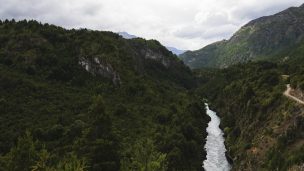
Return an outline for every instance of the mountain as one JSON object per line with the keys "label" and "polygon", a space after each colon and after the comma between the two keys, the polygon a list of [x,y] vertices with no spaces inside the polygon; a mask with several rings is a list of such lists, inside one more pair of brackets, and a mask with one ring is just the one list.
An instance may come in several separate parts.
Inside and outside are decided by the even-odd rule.
{"label": "mountain", "polygon": [[124,32],[119,32],[117,33],[123,37],[123,38],[128,39],[132,39],[137,38],[137,36],[129,34],[130,33]]}
{"label": "mountain", "polygon": [[246,62],[252,60],[252,61],[263,60],[280,61],[294,57],[289,55],[295,48],[302,45],[304,40],[304,5],[298,7],[292,7],[274,15],[259,18],[248,23],[235,33],[229,40],[225,40],[214,43],[196,51],[188,51],[181,55],[180,56],[186,64],[192,68],[214,67],[219,68],[224,68],[234,64]]}
{"label": "mountain", "polygon": [[[185,52],[185,50],[180,50],[176,48],[172,47],[165,46],[167,47],[166,48],[174,54],[178,56],[179,55]],[[129,34],[130,33],[124,32],[119,32],[117,33],[123,37],[123,38],[127,39],[131,39],[138,38],[137,36]]]}
{"label": "mountain", "polygon": [[185,52],[185,50],[181,50],[173,47],[167,47],[169,46],[165,47],[174,54],[178,56],[183,53]]}
{"label": "mountain", "polygon": [[204,104],[190,90],[196,86],[196,78],[190,69],[179,59],[157,41],[138,38],[130,39],[125,39],[115,33],[90,30],[86,29],[68,30],[54,25],[42,24],[36,21],[22,21],[6,20],[0,22],[0,143],[0,170],[64,170],[68,169],[73,170],[111,171],[124,170],[147,170],[201,170],[201,164],[206,155],[203,149],[206,133],[201,134],[207,126],[209,119],[205,113]]}

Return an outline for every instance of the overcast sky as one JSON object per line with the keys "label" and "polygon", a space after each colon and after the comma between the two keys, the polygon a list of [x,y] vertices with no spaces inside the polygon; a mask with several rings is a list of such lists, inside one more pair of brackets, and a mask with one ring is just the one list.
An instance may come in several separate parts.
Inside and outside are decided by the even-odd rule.
{"label": "overcast sky", "polygon": [[304,0],[0,0],[0,16],[2,20],[15,18],[16,20],[25,19],[33,19],[69,28],[86,28],[100,30],[107,30],[116,32],[125,31],[132,34],[149,39],[156,39],[166,46],[172,46],[181,49],[198,49],[212,42],[228,38],[244,24],[253,19],[263,16],[273,14],[292,6],[298,6],[304,3]]}

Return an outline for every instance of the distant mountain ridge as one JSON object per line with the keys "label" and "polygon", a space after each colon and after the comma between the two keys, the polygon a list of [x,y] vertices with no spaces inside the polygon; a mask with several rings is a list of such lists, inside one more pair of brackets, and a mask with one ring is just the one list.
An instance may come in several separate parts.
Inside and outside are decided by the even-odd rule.
{"label": "distant mountain ridge", "polygon": [[166,47],[168,50],[179,56],[181,54],[185,52],[185,50],[181,50],[174,47]]}
{"label": "distant mountain ridge", "polygon": [[[183,53],[185,52],[185,50],[181,50],[174,47],[172,47],[166,46],[166,48],[174,54],[178,56]],[[123,38],[127,39],[131,39],[138,38],[138,36],[133,35],[126,32],[119,32],[117,33],[123,37]]]}
{"label": "distant mountain ridge", "polygon": [[224,68],[234,64],[246,62],[250,60],[256,61],[257,60],[274,60],[278,61],[283,59],[288,56],[292,58],[289,54],[295,48],[303,44],[304,38],[304,5],[297,7],[292,7],[285,10],[274,15],[259,18],[252,21],[245,25],[239,30],[228,40],[223,40],[209,45],[201,49],[194,51],[188,51],[180,55],[185,63],[192,68],[202,68],[206,67],[217,68]]}
{"label": "distant mountain ridge", "polygon": [[126,32],[119,32],[117,33],[123,37],[123,38],[128,39],[139,38],[137,36],[130,34]]}

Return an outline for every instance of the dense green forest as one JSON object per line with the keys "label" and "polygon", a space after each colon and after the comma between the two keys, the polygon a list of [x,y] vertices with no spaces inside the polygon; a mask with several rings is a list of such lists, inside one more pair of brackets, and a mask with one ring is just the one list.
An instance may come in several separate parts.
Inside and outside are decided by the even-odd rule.
{"label": "dense green forest", "polygon": [[[141,38],[125,39],[116,33],[83,29],[65,29],[54,25],[42,24],[36,21],[0,20],[0,171],[75,171],[118,171],[189,171],[202,170],[202,161],[207,157],[203,147],[207,136],[205,131],[210,118],[206,115],[203,99],[207,101],[209,105],[221,118],[221,127],[224,132],[228,158],[233,162],[233,170],[295,170],[304,163],[304,107],[283,95],[288,85],[304,99],[304,72],[302,31],[298,26],[302,24],[303,6],[296,8],[291,8],[276,15],[255,20],[246,25],[229,40],[209,45],[197,53],[209,57],[192,60],[198,66],[187,65],[199,69],[192,70],[185,65],[183,61],[155,40],[146,40]],[[287,24],[281,27],[282,22],[291,20],[297,18],[301,18],[292,24]],[[266,30],[275,27],[273,34],[281,36],[274,36]],[[206,63],[208,67],[218,67],[224,69],[202,68]],[[275,45],[270,38],[264,41],[265,37],[274,38]],[[218,49],[224,47],[224,51]]]}
{"label": "dense green forest", "polygon": [[233,162],[233,166],[232,170],[267,170],[294,171],[303,170],[304,156],[304,129],[303,125],[304,119],[304,106],[290,99],[283,95],[289,83],[293,92],[299,98],[303,100],[304,80],[303,58],[304,54],[303,41],[303,33],[302,26],[304,22],[304,5],[298,7],[292,7],[273,15],[259,18],[252,21],[245,25],[239,30],[228,40],[216,42],[196,51],[188,51],[180,56],[189,67],[196,68],[195,72],[199,78],[199,85],[196,91],[197,95],[208,99],[211,107],[221,116],[221,126],[224,131],[226,137],[225,141],[228,153]]}
{"label": "dense green forest", "polygon": [[201,170],[201,163],[205,156],[203,149],[204,141],[206,134],[202,131],[206,128],[209,118],[206,116],[204,106],[193,90],[197,81],[189,68],[184,65],[181,61],[158,42],[154,40],[135,39],[127,40],[114,33],[80,29],[67,30],[57,26],[24,20],[18,22],[5,20],[0,22],[0,170],[9,171],[30,170],[34,171],[71,170],[113,171],[122,170],[144,170],[148,171],[157,170]]}
{"label": "dense green forest", "polygon": [[[232,66],[226,69],[218,70],[197,70],[196,73],[201,79],[202,84],[197,90],[197,94],[208,98],[209,102],[214,109],[218,112],[222,119],[221,126],[225,133],[226,138],[225,142],[230,156],[234,161],[233,170],[286,170],[301,165],[304,161],[304,146],[303,142],[304,134],[304,130],[303,123],[304,119],[303,112],[304,108],[300,105],[282,95],[289,81],[293,83],[294,87],[303,87],[303,62],[296,65],[284,64],[278,64],[267,62],[249,62],[249,63]],[[289,74],[291,79],[284,79],[283,74]]]}

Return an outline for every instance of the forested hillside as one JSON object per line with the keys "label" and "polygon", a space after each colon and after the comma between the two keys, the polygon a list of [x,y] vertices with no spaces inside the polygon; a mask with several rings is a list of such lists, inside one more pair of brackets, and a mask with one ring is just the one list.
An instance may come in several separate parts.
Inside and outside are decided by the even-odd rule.
{"label": "forested hillside", "polygon": [[191,89],[195,86],[196,80],[190,69],[181,61],[158,42],[153,40],[135,39],[127,40],[116,34],[109,32],[103,32],[84,29],[76,30],[67,30],[53,25],[41,24],[35,21],[7,21],[0,21],[0,170],[64,170],[68,168],[72,170],[101,170],[105,171],[130,170],[201,170],[201,164],[204,157],[203,147],[206,134],[203,132],[209,119],[205,116],[204,106]]}
{"label": "forested hillside", "polygon": [[245,63],[249,61],[258,61],[263,60],[281,62],[287,60],[294,60],[299,59],[291,52],[298,46],[302,46],[304,39],[304,32],[303,28],[304,22],[304,5],[297,7],[292,7],[285,10],[274,15],[262,17],[249,22],[236,32],[230,39],[217,42],[195,51],[190,51],[186,52],[180,56],[186,64],[192,68],[225,68],[232,65],[240,63]]}
{"label": "forested hillside", "polygon": [[[218,112],[222,119],[221,125],[226,135],[226,143],[229,155],[234,162],[232,170],[284,170],[300,168],[304,161],[304,133],[304,129],[303,125],[304,119],[304,106],[282,95],[290,81],[293,87],[303,90],[303,81],[302,77],[303,73],[303,62],[296,65],[284,64],[278,64],[267,62],[251,62],[247,64],[237,65],[221,70],[207,70],[196,71],[201,79],[202,85],[197,91],[197,94],[208,98],[209,102],[214,109]],[[290,77],[282,76],[284,74],[290,75]]]}
{"label": "forested hillside", "polygon": [[199,87],[196,91],[196,94],[208,99],[211,107],[218,112],[222,119],[221,126],[225,133],[226,137],[225,141],[231,161],[233,161],[233,170],[278,170],[286,171],[303,170],[304,156],[304,129],[303,125],[304,119],[304,106],[299,101],[286,96],[285,92],[290,83],[292,95],[298,99],[303,100],[304,94],[303,67],[304,45],[303,41],[304,5],[297,7],[293,7],[272,16],[262,17],[252,21],[247,24],[234,34],[231,39],[214,43],[194,52],[187,52],[180,56],[188,66],[195,69],[196,74],[199,78]]}

